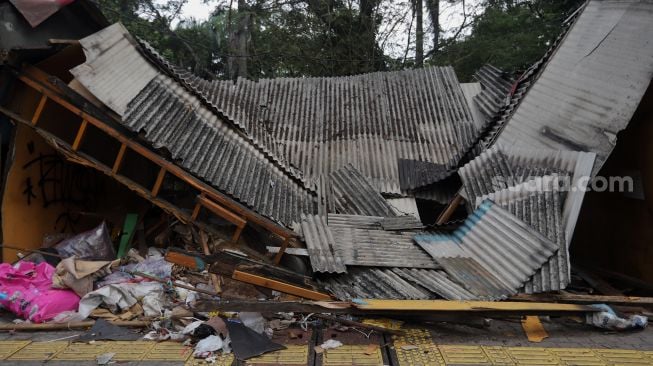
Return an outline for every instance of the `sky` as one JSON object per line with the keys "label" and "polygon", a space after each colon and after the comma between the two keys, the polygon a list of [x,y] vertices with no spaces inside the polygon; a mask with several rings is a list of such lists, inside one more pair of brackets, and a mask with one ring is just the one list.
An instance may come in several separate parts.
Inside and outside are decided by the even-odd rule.
{"label": "sky", "polygon": [[[442,37],[452,36],[463,22],[462,0],[451,4],[446,1],[441,1],[440,8],[440,16],[439,18],[443,32]],[[198,20],[207,20],[214,7],[220,2],[217,0],[189,0],[182,10],[182,18],[194,18]],[[405,44],[406,40],[407,29],[396,29],[395,36],[391,39],[389,43],[399,45]],[[385,50],[391,56],[395,57],[403,54],[403,46],[390,46]],[[480,0],[469,0],[465,2],[466,8],[468,14],[474,12]],[[429,49],[430,45],[426,43],[425,49]],[[427,35],[426,40],[430,44],[430,39]],[[383,32],[383,25],[379,31]],[[425,13],[425,20],[427,18]]]}

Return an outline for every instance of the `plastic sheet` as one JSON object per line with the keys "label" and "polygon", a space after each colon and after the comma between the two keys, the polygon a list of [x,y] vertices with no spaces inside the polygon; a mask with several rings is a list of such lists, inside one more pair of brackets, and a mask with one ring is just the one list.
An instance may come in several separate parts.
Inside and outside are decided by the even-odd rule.
{"label": "plastic sheet", "polygon": [[116,254],[110,238],[109,231],[104,221],[98,226],[91,230],[83,232],[79,234],[64,240],[55,246],[58,253],[65,258],[75,256],[79,259],[100,260],[112,260],[116,259]]}
{"label": "plastic sheet", "polygon": [[0,305],[17,315],[32,322],[39,323],[50,320],[61,313],[77,309],[80,299],[73,291],[69,290],[52,289],[52,279],[55,269],[49,264],[44,262],[37,264],[21,261],[14,266],[4,263],[0,264]]}
{"label": "plastic sheet", "polygon": [[586,315],[586,323],[593,325],[599,328],[614,330],[623,330],[642,329],[646,327],[648,322],[648,318],[640,315],[633,315],[628,318],[620,318],[607,304],[596,304],[591,306],[601,309],[601,311]]}

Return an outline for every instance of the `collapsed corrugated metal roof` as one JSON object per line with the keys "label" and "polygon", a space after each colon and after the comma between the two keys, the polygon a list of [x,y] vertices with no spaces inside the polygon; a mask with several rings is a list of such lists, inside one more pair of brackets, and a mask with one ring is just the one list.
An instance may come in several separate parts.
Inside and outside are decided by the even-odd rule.
{"label": "collapsed corrugated metal roof", "polygon": [[393,208],[362,174],[350,164],[348,164],[332,172],[329,176],[329,184],[327,184],[325,189],[327,202],[330,208],[329,212],[368,216],[396,216]]}
{"label": "collapsed corrugated metal roof", "polygon": [[566,196],[563,205],[563,223],[568,243],[571,239],[584,197],[587,182],[586,178],[590,176],[595,159],[594,153],[537,149],[528,149],[516,147],[506,147],[495,145],[458,170],[463,182],[462,193],[471,205],[480,197],[515,186],[538,177],[554,174],[562,175],[559,182],[565,185]]}
{"label": "collapsed corrugated metal roof", "polygon": [[316,183],[320,176],[327,175],[347,164],[351,164],[370,180],[374,187],[382,193],[401,194],[397,164],[399,158],[427,161],[451,167],[456,164],[462,155],[474,142],[477,132],[470,110],[456,77],[451,67],[431,67],[393,72],[381,72],[346,77],[265,79],[256,82],[240,79],[235,84],[230,81],[207,81],[172,67],[173,73],[215,106],[219,110],[245,128],[259,141],[259,131],[269,131],[282,156],[294,166],[302,171],[307,182]]}
{"label": "collapsed corrugated metal roof", "polygon": [[440,297],[451,300],[469,300],[477,298],[468,291],[448,278],[447,274],[440,270],[395,268],[352,268],[347,274],[333,277],[320,281],[325,287],[341,300],[350,300],[358,298],[403,299],[430,299]]}
{"label": "collapsed corrugated metal roof", "polygon": [[476,106],[483,115],[484,119],[483,127],[489,123],[510,100],[510,94],[514,81],[511,76],[499,69],[488,64],[481,67],[473,76],[480,82],[482,91],[473,98]]}
{"label": "collapsed corrugated metal roof", "polygon": [[[464,257],[473,259],[477,262],[509,289],[514,293],[523,286],[554,253],[558,249],[558,245],[547,238],[492,201],[486,200],[468,217],[463,226],[450,234],[422,234],[415,236],[414,240],[434,258]],[[506,292],[505,296],[512,294]]]}
{"label": "collapsed corrugated metal roof", "polygon": [[438,268],[436,262],[423,250],[413,242],[412,233],[393,231],[388,231],[381,229],[382,217],[369,217],[328,214],[328,227],[324,231],[330,230],[337,246],[346,265],[384,267]]}
{"label": "collapsed corrugated metal roof", "polygon": [[617,133],[626,127],[651,81],[653,74],[653,48],[649,46],[653,31],[653,2],[645,0],[589,1],[536,80],[501,131],[496,141],[500,143],[531,148],[544,148],[564,150],[577,150],[595,152],[597,157],[594,173],[598,171],[616,143]]}
{"label": "collapsed corrugated metal roof", "polygon": [[307,248],[312,267],[315,272],[340,273],[347,272],[341,252],[336,244],[334,237],[327,225],[325,217],[314,215],[302,215],[301,220],[301,229]]}
{"label": "collapsed corrugated metal roof", "polygon": [[442,164],[438,164],[429,162],[405,159],[399,159],[398,164],[400,185],[402,190],[411,190],[432,184],[450,176],[453,171]]}
{"label": "collapsed corrugated metal roof", "polygon": [[568,246],[565,236],[562,215],[562,207],[564,200],[564,192],[560,189],[559,176],[544,176],[477,199],[477,204],[481,204],[483,199],[490,199],[504,208],[558,245],[557,253],[552,256],[524,286],[524,291],[528,293],[538,292],[555,291],[563,289],[568,285],[571,280]]}
{"label": "collapsed corrugated metal roof", "polygon": [[77,79],[99,99],[122,117],[123,124],[136,133],[145,131],[144,138],[156,148],[166,148],[184,168],[263,215],[287,226],[298,220],[301,213],[312,213],[316,211],[315,196],[296,177],[240,133],[208,109],[194,96],[190,94],[176,82],[159,71],[140,54],[128,32],[118,23],[80,41],[87,56],[86,62],[72,70]]}
{"label": "collapsed corrugated metal roof", "polygon": [[515,293],[515,289],[503,283],[473,258],[465,257],[443,257],[437,258],[437,261],[449,276],[459,283],[473,295],[475,299],[494,300],[504,299],[509,295]]}

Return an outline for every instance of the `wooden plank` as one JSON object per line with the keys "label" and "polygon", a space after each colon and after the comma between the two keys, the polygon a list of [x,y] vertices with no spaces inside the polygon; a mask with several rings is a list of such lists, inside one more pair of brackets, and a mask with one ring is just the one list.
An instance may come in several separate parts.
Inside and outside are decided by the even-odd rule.
{"label": "wooden plank", "polygon": [[166,172],[165,168],[162,167],[159,172],[154,185],[152,189],[152,196],[155,197],[157,196],[159,192],[163,182]]}
{"label": "wooden plank", "polygon": [[51,88],[56,89],[47,80],[47,75],[34,67],[25,67],[25,73],[17,75],[19,79],[30,87],[42,93],[73,113],[85,119],[96,127],[143,156],[155,164],[165,168],[171,174],[186,182],[192,187],[206,194],[209,198],[230,209],[236,214],[242,215],[249,221],[258,225],[283,238],[297,236],[294,232],[254,212],[194,177],[181,168],[166,160],[147,148],[124,136],[119,132],[105,123],[68,101]]}
{"label": "wooden plank", "polygon": [[239,281],[267,288],[312,300],[321,300],[325,301],[332,300],[331,296],[327,294],[315,291],[279,281],[252,274],[236,270],[233,273],[232,278]]}
{"label": "wooden plank", "polygon": [[88,122],[85,120],[83,120],[77,133],[74,141],[71,147],[73,151],[77,151],[79,147],[80,146],[85,133],[88,125]]}
{"label": "wooden plank", "polygon": [[31,120],[32,125],[36,125],[38,122],[43,111],[45,105],[48,99],[48,98],[44,93],[41,97],[37,106]]}
{"label": "wooden plank", "polygon": [[479,311],[508,312],[531,311],[586,312],[595,312],[599,310],[589,306],[574,304],[561,304],[555,303],[500,301],[502,302],[480,301],[462,301],[440,300],[391,300],[369,299],[359,299],[354,302],[355,307],[366,310],[387,310],[410,311]]}
{"label": "wooden plank", "polygon": [[595,304],[599,303],[627,305],[653,306],[653,297],[618,296],[596,295],[574,294],[568,294],[521,294],[511,297],[511,300],[516,301],[540,302],[541,301],[557,301],[580,304]]}
{"label": "wooden plank", "polygon": [[127,145],[123,143],[121,146],[119,151],[116,157],[114,164],[112,168],[112,173],[117,174],[122,164],[123,159],[126,151]]}

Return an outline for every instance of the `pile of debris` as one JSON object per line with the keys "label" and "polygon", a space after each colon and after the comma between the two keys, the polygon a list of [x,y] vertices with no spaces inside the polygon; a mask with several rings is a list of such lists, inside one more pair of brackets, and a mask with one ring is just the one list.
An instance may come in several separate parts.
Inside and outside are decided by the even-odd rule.
{"label": "pile of debris", "polygon": [[[574,46],[604,23],[602,14],[615,14],[610,32],[585,56],[583,72],[568,76],[575,78],[596,74],[624,73],[595,58],[613,58],[614,37],[629,32],[624,21],[652,30],[635,9],[622,4],[604,8],[604,2],[591,1],[565,23],[565,31],[544,58],[516,79],[489,65],[478,72],[479,85],[462,87],[449,66],[339,78],[219,81],[203,80],[173,65],[144,42],[137,40],[119,23],[70,44],[40,64],[7,65],[16,90],[0,110],[20,128],[28,129],[69,161],[98,171],[142,198],[148,211],[163,218],[152,223],[135,214],[127,215],[123,230],[103,224],[76,235],[53,235],[37,249],[3,246],[27,254],[13,264],[0,264],[0,304],[26,322],[0,326],[3,330],[93,327],[78,340],[121,339],[171,340],[195,347],[194,356],[209,359],[232,351],[241,360],[283,348],[271,339],[274,330],[289,328],[306,330],[309,325],[337,324],[387,333],[395,331],[360,321],[353,315],[387,314],[395,317],[465,311],[486,317],[537,314],[586,314],[589,324],[620,329],[646,326],[646,318],[619,319],[610,308],[584,305],[611,300],[562,292],[580,288],[573,275],[569,249],[589,179],[594,177],[614,146],[614,135],[626,126],[648,84],[653,66],[632,71],[637,85],[612,93],[624,99],[622,108],[584,106],[590,111],[603,110],[604,114],[581,122],[602,133],[588,136],[563,123],[586,97],[573,88],[565,89],[571,102],[556,101],[548,120],[525,118],[546,103],[551,80],[572,67],[565,64],[580,57]],[[442,212],[435,224],[425,225],[419,200],[428,202],[427,209]],[[633,53],[652,53],[634,41],[625,46]],[[340,345],[330,339],[316,353]],[[116,326],[147,328],[135,333]],[[563,300],[584,304],[550,303]]]}

